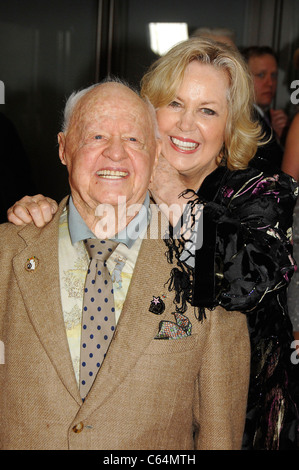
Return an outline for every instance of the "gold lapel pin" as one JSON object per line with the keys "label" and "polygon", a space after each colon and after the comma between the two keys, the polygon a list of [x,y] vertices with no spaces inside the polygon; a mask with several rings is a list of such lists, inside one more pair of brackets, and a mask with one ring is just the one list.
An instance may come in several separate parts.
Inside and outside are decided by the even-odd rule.
{"label": "gold lapel pin", "polygon": [[25,268],[28,272],[32,272],[33,271],[37,268],[39,262],[38,259],[34,256],[33,256],[28,259],[27,260],[25,264]]}

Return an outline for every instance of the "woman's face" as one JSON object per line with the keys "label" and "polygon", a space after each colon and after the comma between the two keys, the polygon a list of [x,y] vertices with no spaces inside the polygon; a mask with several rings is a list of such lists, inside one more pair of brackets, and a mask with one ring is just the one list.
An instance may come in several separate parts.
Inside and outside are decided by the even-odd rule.
{"label": "woman's face", "polygon": [[218,157],[223,145],[228,112],[228,105],[227,100],[229,81],[226,72],[208,64],[203,64],[197,61],[193,61],[186,68],[183,80],[177,91],[173,101],[157,110],[157,116],[162,142],[162,154],[169,162],[184,178],[186,183],[193,189],[197,189],[204,178],[218,166]]}

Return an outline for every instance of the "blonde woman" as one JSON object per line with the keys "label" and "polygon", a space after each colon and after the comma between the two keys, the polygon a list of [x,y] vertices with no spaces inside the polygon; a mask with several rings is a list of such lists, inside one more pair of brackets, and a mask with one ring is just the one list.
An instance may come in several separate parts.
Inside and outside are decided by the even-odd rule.
{"label": "blonde woman", "polygon": [[[176,259],[179,269],[173,269],[170,286],[177,290],[177,300],[183,313],[188,302],[195,306],[196,321],[205,321],[205,311],[220,305],[229,311],[240,311],[247,315],[252,349],[252,363],[247,416],[243,445],[243,449],[270,449],[287,448],[295,442],[288,434],[289,429],[296,429],[298,417],[296,409],[293,386],[299,381],[292,376],[299,373],[290,361],[292,336],[292,329],[286,306],[286,290],[294,270],[291,243],[288,236],[292,222],[292,212],[296,199],[297,186],[291,178],[282,173],[268,174],[249,165],[256,152],[261,132],[258,124],[252,120],[253,98],[252,82],[242,58],[236,50],[209,40],[193,38],[178,45],[154,63],[143,79],[141,94],[155,106],[162,145],[161,157],[151,188],[152,194],[158,205],[178,203],[182,208],[188,203],[192,231],[202,225],[202,246],[199,238],[190,240],[186,231],[179,239],[173,235],[174,228],[170,225],[170,237],[167,241],[169,261]],[[11,208],[8,219],[16,224],[33,220],[40,225],[51,217],[50,205],[40,196],[25,198]],[[197,203],[204,205],[202,218],[198,220]]]}

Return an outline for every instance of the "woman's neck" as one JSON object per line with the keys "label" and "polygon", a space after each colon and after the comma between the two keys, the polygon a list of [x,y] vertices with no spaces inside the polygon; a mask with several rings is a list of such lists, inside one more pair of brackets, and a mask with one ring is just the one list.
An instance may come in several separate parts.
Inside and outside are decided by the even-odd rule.
{"label": "woman's neck", "polygon": [[181,181],[187,189],[190,189],[196,192],[201,186],[206,177],[214,171],[217,167],[217,165],[216,164],[213,168],[209,167],[208,169],[205,168],[195,174],[190,175],[186,174],[181,174],[180,172],[180,179]]}

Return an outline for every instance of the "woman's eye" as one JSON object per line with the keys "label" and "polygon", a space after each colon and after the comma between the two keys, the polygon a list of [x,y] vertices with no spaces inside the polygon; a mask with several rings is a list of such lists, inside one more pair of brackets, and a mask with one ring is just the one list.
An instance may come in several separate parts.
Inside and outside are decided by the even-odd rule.
{"label": "woman's eye", "polygon": [[207,108],[203,108],[202,111],[204,114],[210,115],[214,115],[216,114],[214,110]]}
{"label": "woman's eye", "polygon": [[181,105],[180,103],[176,101],[172,101],[169,105],[170,107],[177,108],[181,106]]}
{"label": "woman's eye", "polygon": [[99,140],[103,139],[103,136],[101,135],[95,135],[95,137],[93,137],[97,140]]}

